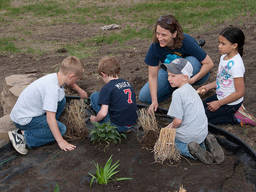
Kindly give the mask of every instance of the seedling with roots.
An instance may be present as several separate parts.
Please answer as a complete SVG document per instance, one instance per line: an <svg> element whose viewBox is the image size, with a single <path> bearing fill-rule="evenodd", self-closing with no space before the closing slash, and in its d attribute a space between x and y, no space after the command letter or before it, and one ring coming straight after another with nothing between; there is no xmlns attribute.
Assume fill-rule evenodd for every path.
<svg viewBox="0 0 256 192"><path fill-rule="evenodd" d="M158 126L155 115L154 113L148 113L146 109L145 110L144 108L139 110L139 122L143 129L143 130L145 133L151 130L155 132L158 132L159 131Z"/></svg>
<svg viewBox="0 0 256 192"><path fill-rule="evenodd" d="M167 160L167 161L171 162L170 163L179 161L181 157L179 152L178 151L175 146L175 141L176 129L172 128L171 129L171 124L166 127L161 129L158 140L157 141L155 144L154 149L154 158L156 162L158 162L162 163Z"/></svg>
<svg viewBox="0 0 256 192"><path fill-rule="evenodd" d="M96 169L96 173L94 176L92 173L88 172L88 173L91 177L90 186L91 187L95 180L97 184L107 184L111 181L117 181L130 180L133 178L125 177L117 178L113 178L113 176L117 174L120 171L116 169L118 168L120 164L119 165L119 160L112 164L112 156L109 157L111 158L109 158L104 166L105 167L101 167L98 163L95 164L94 162Z"/></svg>
<svg viewBox="0 0 256 192"><path fill-rule="evenodd" d="M85 105L84 100L80 99L81 100L70 100L70 101L65 109L64 113L61 117L62 120L63 118L63 122L67 127L67 131L65 135L65 136L68 140L72 140L84 138L84 137L88 136L88 129L86 128L85 121Z"/></svg>

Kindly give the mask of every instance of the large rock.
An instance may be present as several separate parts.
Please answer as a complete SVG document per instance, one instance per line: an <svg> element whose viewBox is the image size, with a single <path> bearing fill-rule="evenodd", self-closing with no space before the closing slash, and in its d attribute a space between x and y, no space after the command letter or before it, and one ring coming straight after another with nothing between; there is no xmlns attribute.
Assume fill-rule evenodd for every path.
<svg viewBox="0 0 256 192"><path fill-rule="evenodd" d="M8 131L12 130L16 128L14 124L11 120L9 115L10 114L6 115L0 118L0 147L8 143L9 142Z"/></svg>
<svg viewBox="0 0 256 192"><path fill-rule="evenodd" d="M3 109L3 115L10 114L11 110L16 102L17 99L20 94L24 88L36 79L37 78L33 75L29 74L15 74L17 75L13 75L6 77L4 82L3 83L3 89L0 96L0 103Z"/></svg>

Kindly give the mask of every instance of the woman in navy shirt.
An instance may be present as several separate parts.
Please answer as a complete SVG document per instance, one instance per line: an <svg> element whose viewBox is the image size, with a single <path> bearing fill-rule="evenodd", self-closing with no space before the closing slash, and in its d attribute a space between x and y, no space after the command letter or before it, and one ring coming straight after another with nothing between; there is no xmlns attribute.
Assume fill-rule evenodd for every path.
<svg viewBox="0 0 256 192"><path fill-rule="evenodd" d="M139 100L145 103L151 104L149 108L150 112L156 111L158 107L158 103L168 98L173 93L173 88L169 85L168 80L168 76L167 72L159 67L159 63L169 63L173 60L180 57L187 59L192 64L193 68L193 75L188 83L195 85L204 83L209 77L209 72L213 67L214 65L211 58L207 55L205 51L200 47L195 39L187 34L184 34L182 29L179 23L175 17L171 15L166 15L161 17L156 21L153 37L153 42L151 45L145 58L145 62L148 66L149 75L148 76L149 80L143 87L140 91L139 96Z"/></svg>

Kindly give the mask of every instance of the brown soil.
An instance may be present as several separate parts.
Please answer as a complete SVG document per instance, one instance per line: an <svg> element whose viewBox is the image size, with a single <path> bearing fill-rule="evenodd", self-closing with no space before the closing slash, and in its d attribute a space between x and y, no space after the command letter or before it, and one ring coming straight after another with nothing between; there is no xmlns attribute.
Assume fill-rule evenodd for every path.
<svg viewBox="0 0 256 192"><path fill-rule="evenodd" d="M162 191L172 191L177 190L182 183L189 192L208 191L234 191L234 187L238 191L255 191L254 187L246 181L246 176L242 166L238 163L237 158L227 151L225 162L220 165L204 165L200 162L183 159L178 164L171 166L152 163L154 162L153 154L146 150L142 149L141 144L137 141L136 137L133 133L127 136L129 138L120 145L112 146L105 152L97 148L87 140L75 142L77 149L71 152L63 152L59 150L57 144L49 145L30 151L26 157L17 156L15 152L10 149L5 153L9 153L15 159L7 163L0 166L0 191L53 191L56 183L60 185L60 191L145 191L149 192ZM130 41L120 48L118 44L106 45L101 45L101 47L94 57L90 57L82 60L86 70L84 79L78 83L89 93L99 89L103 84L97 77L96 73L97 63L103 55L115 55L120 59L122 71L120 76L130 82L134 87L137 94L147 80L147 67L144 63L144 58L151 41L141 40L136 40ZM5 76L14 74L36 72L38 76L55 71L54 66L62 61L68 54L55 50L41 56L27 55L23 54L7 55L0 55L0 79L2 83ZM254 74L256 57L255 51L256 41L256 31L255 18L245 18L240 26L246 34L246 43L243 57L246 69L246 84L245 107L254 114L256 114L256 99L255 95L256 89L255 83L256 77ZM120 160L120 177L133 177L132 181L115 182L105 186L95 186L90 190L87 175L88 172L93 172L94 168L93 161L98 162L102 165L112 153L114 161ZM42 34L35 33L33 39L46 41L55 37L58 41L64 42L70 40L76 41L90 33L88 27L82 26L72 26L75 24L65 24L65 33L61 33L64 26L55 26L45 29ZM211 73L211 80L215 79L219 58L217 50L217 33L225 26L220 26L216 29L209 31L191 35L198 39L206 39L206 44L204 48L216 64ZM222 127L239 137L247 143L256 150L256 128L251 126L242 127L239 125L227 125ZM8 33L8 27L1 28L1 33ZM161 106L166 108L169 103L164 103ZM42 30L35 26L35 32ZM62 48L60 43L56 48ZM2 85L0 85L0 92L2 89Z"/></svg>
<svg viewBox="0 0 256 192"><path fill-rule="evenodd" d="M158 134L155 132L151 130L148 131L148 132L144 134L141 140L139 140L142 145L142 147L149 150L153 150L155 142L156 142L158 138Z"/></svg>

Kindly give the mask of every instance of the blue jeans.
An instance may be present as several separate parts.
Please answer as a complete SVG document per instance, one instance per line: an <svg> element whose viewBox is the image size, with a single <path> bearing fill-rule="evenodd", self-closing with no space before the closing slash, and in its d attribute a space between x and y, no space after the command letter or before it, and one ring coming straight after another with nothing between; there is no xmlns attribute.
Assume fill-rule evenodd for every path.
<svg viewBox="0 0 256 192"><path fill-rule="evenodd" d="M168 73L162 69L160 69L158 73L158 87L157 94L158 102L161 102L169 98L174 90L175 89L171 87L168 81ZM149 82L147 82L142 88L140 91L139 95L139 99L141 102L151 104L151 98L149 86ZM186 59L191 62L191 63L193 67L193 76L199 72L201 68L202 64L194 57L193 56L189 56L184 59ZM199 85L204 83L209 77L210 73L207 73L205 76L193 84L194 85Z"/></svg>
<svg viewBox="0 0 256 192"><path fill-rule="evenodd" d="M28 148L41 146L42 145L55 141L55 139L51 131L47 122L46 115L47 114L43 114L43 115L35 117L32 118L31 122L26 125L23 125L15 124L18 129L23 130L24 130L24 135L26 143L27 144ZM58 103L58 108L56 114L57 123L60 131L62 135L64 135L66 131L66 126L58 120L65 107L66 101L65 96L64 99L59 102Z"/></svg>
<svg viewBox="0 0 256 192"><path fill-rule="evenodd" d="M175 139L175 145L177 149L180 153L181 155L194 159L196 158L194 157L190 154L188 147L188 144L186 143L184 143L180 141L177 139ZM203 142L199 145L204 149L206 149L204 142Z"/></svg>
<svg viewBox="0 0 256 192"><path fill-rule="evenodd" d="M90 98L90 102L91 106L96 113L98 113L100 111L101 107L102 106L98 104L99 96L99 92L95 92L91 94ZM110 119L109 112L106 117L98 123L100 123L111 122L112 125L116 127L117 127L118 132L126 132L133 127L131 126L120 126L116 125L110 121Z"/></svg>

